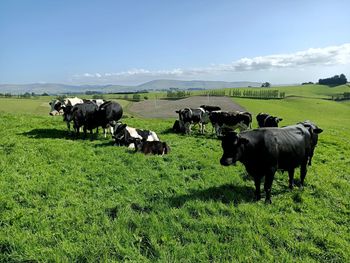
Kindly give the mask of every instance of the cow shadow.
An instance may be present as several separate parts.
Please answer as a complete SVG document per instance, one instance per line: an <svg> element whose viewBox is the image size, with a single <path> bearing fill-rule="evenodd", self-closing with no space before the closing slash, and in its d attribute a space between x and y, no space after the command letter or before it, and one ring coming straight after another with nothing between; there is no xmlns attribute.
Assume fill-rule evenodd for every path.
<svg viewBox="0 0 350 263"><path fill-rule="evenodd" d="M159 132L156 133L163 134L182 134L173 130L175 129L171 128L168 128Z"/></svg>
<svg viewBox="0 0 350 263"><path fill-rule="evenodd" d="M227 184L223 184L225 185L211 187L203 190L190 190L190 194L181 195L174 197L168 198L167 200L170 206L178 208L183 206L187 202L192 200L196 200L207 201L212 200L223 203L227 204L232 203L236 205L247 202L254 202L254 193L255 189L251 186L246 186Z"/></svg>
<svg viewBox="0 0 350 263"><path fill-rule="evenodd" d="M33 129L33 130L21 133L19 134L29 138L36 139L74 139L74 135L73 137L67 130L51 129Z"/></svg>

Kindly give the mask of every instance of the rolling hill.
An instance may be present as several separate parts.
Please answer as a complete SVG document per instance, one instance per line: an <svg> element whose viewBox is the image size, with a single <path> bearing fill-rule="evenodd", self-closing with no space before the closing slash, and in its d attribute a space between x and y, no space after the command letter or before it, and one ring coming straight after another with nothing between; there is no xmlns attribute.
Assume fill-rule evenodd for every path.
<svg viewBox="0 0 350 263"><path fill-rule="evenodd" d="M73 85L50 83L19 84L0 84L0 93L22 94L26 92L40 94L44 93L53 94L76 93L83 93L86 91L94 91L106 93L123 92L128 92L144 90L165 90L173 88L180 89L213 89L222 88L245 87L251 86L254 87L260 87L261 83L255 82L235 82L213 81L198 81L200 80L192 81L166 80L154 80L139 85L133 86L111 85Z"/></svg>

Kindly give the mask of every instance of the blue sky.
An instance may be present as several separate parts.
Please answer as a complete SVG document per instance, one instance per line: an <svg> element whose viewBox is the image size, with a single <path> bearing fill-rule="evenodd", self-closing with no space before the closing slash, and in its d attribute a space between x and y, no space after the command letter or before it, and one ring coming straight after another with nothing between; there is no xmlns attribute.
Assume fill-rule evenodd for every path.
<svg viewBox="0 0 350 263"><path fill-rule="evenodd" d="M277 83L297 83L305 81L316 81L321 78L343 73L350 79L350 34L349 19L350 1L344 0L293 0L199 1L123 1L35 0L0 0L0 83L25 83L48 82L78 84L137 84L154 79L211 80L238 81L253 81Z"/></svg>

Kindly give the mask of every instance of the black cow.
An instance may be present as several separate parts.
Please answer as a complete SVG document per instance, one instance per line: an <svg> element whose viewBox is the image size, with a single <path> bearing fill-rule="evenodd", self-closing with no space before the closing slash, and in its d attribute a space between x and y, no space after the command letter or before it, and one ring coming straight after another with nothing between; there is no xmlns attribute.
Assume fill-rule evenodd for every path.
<svg viewBox="0 0 350 263"><path fill-rule="evenodd" d="M175 112L179 114L179 122L180 130L185 130L186 135L191 133L191 126L197 124L198 124L200 128L200 132L203 134L205 130L205 124L209 123L209 113L204 110L205 109L199 108L185 108L177 111Z"/></svg>
<svg viewBox="0 0 350 263"><path fill-rule="evenodd" d="M278 127L278 123L284 119L281 118L272 116L268 114L264 113L259 113L256 117L258 124L259 128L268 127Z"/></svg>
<svg viewBox="0 0 350 263"><path fill-rule="evenodd" d="M135 143L135 152L140 151L145 154L149 154L160 155L168 154L170 152L170 148L167 144L166 142L156 141L148 141L136 140Z"/></svg>
<svg viewBox="0 0 350 263"><path fill-rule="evenodd" d="M102 104L98 107L97 104L91 101L86 102L81 104L77 104L72 107L66 107L64 117L68 123L72 119L74 123L74 127L77 137L79 134L79 130L83 125L84 133L84 137L86 137L86 131L90 129L91 136L92 140L92 129L102 126L105 132L105 138L106 136L106 128L110 125L112 135L113 133L113 128L117 121L122 117L123 111L121 105L115 102L109 101Z"/></svg>
<svg viewBox="0 0 350 263"><path fill-rule="evenodd" d="M252 115L248 112L242 112L238 111L234 112L220 111L214 111L209 114L209 117L210 121L218 136L222 135L222 130L225 129L229 129L233 131L237 129L237 128L241 130L239 131L245 130L251 127L252 117Z"/></svg>
<svg viewBox="0 0 350 263"><path fill-rule="evenodd" d="M74 106L66 106L64 114L64 119L68 122L73 121L73 125L75 132L76 137L78 137L80 132L80 128L83 127L84 135L84 139L86 136L87 130L90 130L91 138L92 140L93 132L92 134L92 129L96 128L99 126L96 120L96 118L98 110L98 106L95 104L91 102L87 102L85 103L77 104Z"/></svg>
<svg viewBox="0 0 350 263"><path fill-rule="evenodd" d="M114 133L113 137L115 140L115 145L122 146L127 146L130 148L134 148L135 146L135 142L138 141L159 141L159 139L157 135L154 131L148 130L143 130L130 127L125 124L119 123L117 123L114 127Z"/></svg>
<svg viewBox="0 0 350 263"><path fill-rule="evenodd" d="M175 120L174 124L173 125L172 130L176 133L185 133L185 131L184 127L180 127L180 122L179 120Z"/></svg>
<svg viewBox="0 0 350 263"><path fill-rule="evenodd" d="M223 155L219 162L224 166L235 164L237 160L243 163L248 173L254 178L256 190L255 193L257 201L260 199L260 181L265 175L264 189L266 193L266 197L265 201L271 203L271 188L275 172L279 169L288 171L289 175L289 187L292 188L294 183L294 171L296 167L300 167L301 186L303 186L305 177L307 172L307 164L310 157L311 149L311 136L309 132L302 124L280 128L264 128L241 132L239 135L233 131L228 133L222 138Z"/></svg>
<svg viewBox="0 0 350 263"><path fill-rule="evenodd" d="M221 110L222 109L218 106L205 105L201 105L200 108L201 108L208 112L217 111Z"/></svg>
<svg viewBox="0 0 350 263"><path fill-rule="evenodd" d="M119 103L111 101L107 101L105 102L99 106L99 109L97 117L99 124L104 129L105 133L105 138L106 136L106 129L109 125L111 132L112 136L114 133L114 127L116 124L121 118L123 114L123 110L121 105Z"/></svg>
<svg viewBox="0 0 350 263"><path fill-rule="evenodd" d="M302 124L303 126L307 128L311 136L311 149L310 156L308 164L311 166L313 154L314 154L314 150L317 145L318 139L318 134L324 131L312 122L308 120L307 120L299 123L297 124Z"/></svg>

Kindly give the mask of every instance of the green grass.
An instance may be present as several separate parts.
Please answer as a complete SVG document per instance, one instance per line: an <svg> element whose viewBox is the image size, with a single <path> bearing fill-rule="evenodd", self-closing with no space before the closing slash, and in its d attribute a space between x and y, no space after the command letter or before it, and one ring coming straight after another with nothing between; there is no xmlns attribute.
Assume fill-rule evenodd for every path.
<svg viewBox="0 0 350 263"><path fill-rule="evenodd" d="M285 92L285 96L292 96L308 98L318 98L331 99L333 95L334 96L337 96L341 95L345 92L350 92L350 88L349 84L345 85L342 85L334 87L330 87L325 85L320 85L315 84L311 85L307 85L287 86L273 86L268 89L277 90L281 92ZM268 88L241 88L239 89L246 90L258 90L265 89L265 90ZM226 95L227 95L230 89L225 89L226 91Z"/></svg>
<svg viewBox="0 0 350 263"><path fill-rule="evenodd" d="M301 97L320 98L331 98L332 96L336 96L350 91L350 87L347 85L342 85L334 87L330 87L325 85L321 85L313 84L315 85L310 85L290 86L286 86L276 87L281 91L282 91L286 92L286 96L297 96Z"/></svg>
<svg viewBox="0 0 350 263"><path fill-rule="evenodd" d="M55 97L49 96L40 96L33 99L8 98L0 98L0 112L7 113L29 114L40 115L48 115L50 108L49 102ZM121 104L122 107L126 107L129 103L129 102L125 100L114 100ZM84 98L88 98L88 96L81 96Z"/></svg>
<svg viewBox="0 0 350 263"><path fill-rule="evenodd" d="M265 205L263 201L254 203L254 183L247 176L243 166L222 167L219 162L222 153L220 142L209 134L188 136L177 135L169 132L174 120L148 120L136 118L124 119L130 126L153 129L161 139L168 142L171 148L170 154L164 157L135 154L124 147L114 147L110 138L104 139L101 134L94 141L84 140L72 140L67 134L65 125L60 117L51 117L33 108L33 114L9 113L1 112L0 177L0 262L38 261L83 262L204 262L306 262L350 262L350 256L350 113L349 104L315 99L292 99L269 101L234 99L253 113L270 112L284 118L282 126L307 119L313 120L324 130L319 139L312 165L309 169L304 190L288 190L288 174L277 173L272 189L272 205ZM2 108L7 107L2 100Z"/></svg>

